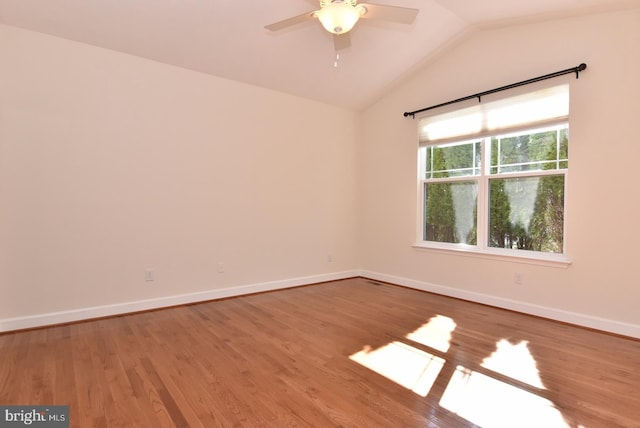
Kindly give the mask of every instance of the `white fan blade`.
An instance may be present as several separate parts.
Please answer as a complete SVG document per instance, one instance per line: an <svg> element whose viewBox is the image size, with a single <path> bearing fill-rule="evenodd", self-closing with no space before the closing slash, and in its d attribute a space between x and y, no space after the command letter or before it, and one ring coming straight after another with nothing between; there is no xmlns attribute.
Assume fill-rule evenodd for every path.
<svg viewBox="0 0 640 428"><path fill-rule="evenodd" d="M293 17L271 24L265 26L264 28L271 31L278 31L285 28L310 20L315 19L315 11L311 11L306 13Z"/></svg>
<svg viewBox="0 0 640 428"><path fill-rule="evenodd" d="M366 9L366 13L361 17L364 19L371 19L382 20L406 24L411 24L415 19L419 11L418 9L383 5L364 3L360 3L357 5L362 6Z"/></svg>
<svg viewBox="0 0 640 428"><path fill-rule="evenodd" d="M336 52L337 52L343 49L349 48L351 45L351 41L350 32L339 34L334 34L334 48Z"/></svg>

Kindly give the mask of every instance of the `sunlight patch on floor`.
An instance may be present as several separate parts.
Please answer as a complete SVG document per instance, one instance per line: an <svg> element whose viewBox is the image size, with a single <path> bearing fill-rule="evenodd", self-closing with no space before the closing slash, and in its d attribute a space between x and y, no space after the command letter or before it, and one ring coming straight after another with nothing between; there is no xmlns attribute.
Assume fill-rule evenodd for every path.
<svg viewBox="0 0 640 428"><path fill-rule="evenodd" d="M443 352L447 352L450 346L450 344L452 333L456 327L456 324L453 319L442 315L436 315L427 322L413 332L408 334L406 338L421 344L425 345Z"/></svg>
<svg viewBox="0 0 640 428"><path fill-rule="evenodd" d="M443 358L438 357L400 342L393 342L372 351L368 346L348 358L412 391L424 397L428 394L445 362Z"/></svg>
<svg viewBox="0 0 640 428"><path fill-rule="evenodd" d="M458 365L440 401L441 406L463 418L477 425L487 428L511 428L515 427L524 428L537 428L541 427L550 428L570 427L563 419L561 412L556 409L551 401L532 393Z"/></svg>
<svg viewBox="0 0 640 428"><path fill-rule="evenodd" d="M480 362L482 369L473 370L458 364L453 373L439 402L440 406L477 425L486 428L540 428L564 428L569 426L553 402L543 397L545 388L540 377L536 361L530 350L528 341L524 340L514 343L505 338L496 342L495 350ZM454 354L449 360L425 351L422 347L433 349L434 353L448 358L452 335L457 326L454 320L445 316L437 315L405 337L408 341L415 342L417 347L400 341L394 341L376 349L368 346L348 358L425 398L428 394L439 376L448 376L451 371L442 372L444 366L456 364Z"/></svg>
<svg viewBox="0 0 640 428"><path fill-rule="evenodd" d="M502 339L496 344L496 349L491 356L484 359L482 363L483 367L533 386L544 390L544 386L540 378L536 362L528 347L528 341L522 341L516 344L510 343L507 339Z"/></svg>

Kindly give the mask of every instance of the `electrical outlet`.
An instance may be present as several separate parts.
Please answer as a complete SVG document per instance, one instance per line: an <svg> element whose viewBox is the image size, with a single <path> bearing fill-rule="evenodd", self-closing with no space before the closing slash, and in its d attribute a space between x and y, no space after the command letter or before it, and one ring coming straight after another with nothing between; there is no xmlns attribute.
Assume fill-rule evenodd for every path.
<svg viewBox="0 0 640 428"><path fill-rule="evenodd" d="M155 277L153 269L146 269L144 273L145 273L145 281L150 282L154 281L155 279Z"/></svg>
<svg viewBox="0 0 640 428"><path fill-rule="evenodd" d="M218 262L217 265L217 272L220 273L224 273L225 271L225 264L222 262Z"/></svg>
<svg viewBox="0 0 640 428"><path fill-rule="evenodd" d="M328 253L327 258L327 262L331 262L333 261L333 257L331 253Z"/></svg>
<svg viewBox="0 0 640 428"><path fill-rule="evenodd" d="M516 272L514 275L514 284L521 285L523 284L523 277L522 273Z"/></svg>

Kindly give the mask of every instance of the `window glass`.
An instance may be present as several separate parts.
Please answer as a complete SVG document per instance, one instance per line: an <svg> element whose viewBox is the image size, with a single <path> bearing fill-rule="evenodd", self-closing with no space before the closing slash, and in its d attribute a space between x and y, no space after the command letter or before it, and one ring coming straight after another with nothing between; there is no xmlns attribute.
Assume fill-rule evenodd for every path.
<svg viewBox="0 0 640 428"><path fill-rule="evenodd" d="M421 147L423 196L421 238L423 242L460 246L473 246L481 251L495 249L520 250L544 253L564 254L564 219L565 179L568 168L568 125L564 123L550 127L525 130L510 134L489 136L473 141L429 145Z"/></svg>
<svg viewBox="0 0 640 428"><path fill-rule="evenodd" d="M460 243L473 245L477 244L477 189L478 185L476 181L456 181L454 182L432 183L425 183L425 217L424 240L428 241L452 243Z"/></svg>
<svg viewBox="0 0 640 428"><path fill-rule="evenodd" d="M489 227L488 246L492 247L557 253L563 252L564 206L564 175L548 175L540 177L496 178L489 179Z"/></svg>
<svg viewBox="0 0 640 428"><path fill-rule="evenodd" d="M499 137L492 137L491 142L491 174L496 174L521 171L564 169L568 168L568 128L565 126L549 130L526 132Z"/></svg>
<svg viewBox="0 0 640 428"><path fill-rule="evenodd" d="M477 175L480 173L481 155L480 147L482 143L478 142L466 142L453 144L430 146L425 150L426 154L426 178L438 178Z"/></svg>

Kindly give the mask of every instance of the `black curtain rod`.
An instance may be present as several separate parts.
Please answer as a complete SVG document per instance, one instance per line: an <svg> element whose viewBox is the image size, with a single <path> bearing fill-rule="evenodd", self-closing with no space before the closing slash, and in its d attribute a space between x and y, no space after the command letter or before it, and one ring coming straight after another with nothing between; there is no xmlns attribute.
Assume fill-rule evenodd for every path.
<svg viewBox="0 0 640 428"><path fill-rule="evenodd" d="M481 101L481 97L494 93L533 83L571 73L575 73L576 79L579 78L579 72L584 71L587 67L585 63L581 63L580 65L567 69L515 83L497 88L471 95L460 98L454 100L409 112L404 112L404 117L410 116L414 119L416 114L452 104L477 98L479 103Z"/></svg>

